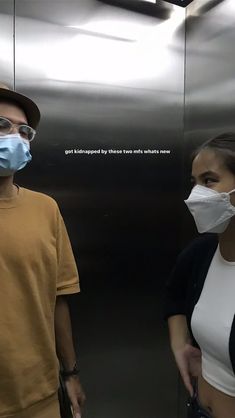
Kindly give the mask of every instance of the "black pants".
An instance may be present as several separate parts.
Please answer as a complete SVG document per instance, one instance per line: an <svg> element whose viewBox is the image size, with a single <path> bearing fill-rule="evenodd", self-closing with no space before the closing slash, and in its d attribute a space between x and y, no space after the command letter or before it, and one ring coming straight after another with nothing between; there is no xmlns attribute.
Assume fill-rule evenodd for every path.
<svg viewBox="0 0 235 418"><path fill-rule="evenodd" d="M194 392L193 396L189 398L187 405L187 418L213 418L200 404L198 397L197 381L195 381L193 385L194 387Z"/></svg>

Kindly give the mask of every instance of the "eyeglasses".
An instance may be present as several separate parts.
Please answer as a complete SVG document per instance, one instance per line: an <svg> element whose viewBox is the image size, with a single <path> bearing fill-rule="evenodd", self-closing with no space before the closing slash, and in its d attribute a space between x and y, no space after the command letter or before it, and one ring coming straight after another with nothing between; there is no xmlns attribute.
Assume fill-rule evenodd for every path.
<svg viewBox="0 0 235 418"><path fill-rule="evenodd" d="M29 141L30 142L34 139L36 132L33 128L25 124L13 124L11 121L4 117L0 116L0 137L11 133L14 127L17 127L19 133L22 138Z"/></svg>

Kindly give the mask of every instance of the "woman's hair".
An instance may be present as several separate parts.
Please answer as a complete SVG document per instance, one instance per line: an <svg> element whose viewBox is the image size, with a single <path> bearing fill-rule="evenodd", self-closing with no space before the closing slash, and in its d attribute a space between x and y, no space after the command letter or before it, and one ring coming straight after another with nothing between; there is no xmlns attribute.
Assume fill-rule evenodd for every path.
<svg viewBox="0 0 235 418"><path fill-rule="evenodd" d="M207 149L209 150L213 150L218 156L222 158L225 166L230 171L235 175L235 132L230 132L228 133L224 133L209 140L204 143L195 150L192 154L192 162L196 156L203 150Z"/></svg>

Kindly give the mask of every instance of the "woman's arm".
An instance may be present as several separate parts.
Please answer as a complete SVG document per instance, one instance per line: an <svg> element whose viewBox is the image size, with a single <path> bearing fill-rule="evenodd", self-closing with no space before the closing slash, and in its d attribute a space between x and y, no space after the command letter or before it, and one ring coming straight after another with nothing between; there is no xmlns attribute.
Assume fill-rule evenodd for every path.
<svg viewBox="0 0 235 418"><path fill-rule="evenodd" d="M175 315L168 318L168 323L170 339L170 343L171 347L176 363L181 375L183 381L186 388L189 392L192 397L193 394L193 389L191 381L191 376L196 376L200 373L201 367L201 353L199 349L192 346L186 320L186 316L182 315Z"/></svg>
<svg viewBox="0 0 235 418"><path fill-rule="evenodd" d="M181 348L186 344L190 344L191 340L189 334L185 315L175 315L168 318L168 322L170 341L171 348L173 352Z"/></svg>

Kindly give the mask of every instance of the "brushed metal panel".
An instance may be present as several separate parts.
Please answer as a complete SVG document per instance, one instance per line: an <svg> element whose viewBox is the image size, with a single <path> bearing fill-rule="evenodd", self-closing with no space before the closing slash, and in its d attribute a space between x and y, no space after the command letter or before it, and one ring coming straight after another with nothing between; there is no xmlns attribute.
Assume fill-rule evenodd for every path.
<svg viewBox="0 0 235 418"><path fill-rule="evenodd" d="M234 130L235 126L234 117L235 101L234 72L234 56L235 48L234 44L235 32L233 17L235 12L235 3L229 0L217 2L208 1L206 2L196 1L189 6L187 10L186 77L186 92L185 101L186 105L185 120L185 160L187 164L185 175L185 196L189 191L190 187L189 182L189 173L190 169L189 156L192 149L211 137L223 132ZM186 238L196 233L189 215L185 223L191 224L191 228L184 229L188 232Z"/></svg>
<svg viewBox="0 0 235 418"><path fill-rule="evenodd" d="M229 0L221 1L207 1L195 0L187 9L186 34L186 65L185 106L185 149L184 196L188 196L190 189L190 154L193 149L206 140L222 132L234 131L235 127L234 113L235 109L235 85L234 81L235 49L235 33L234 20L235 6L234 2ZM197 234L193 219L186 209L182 214L183 223L182 234L182 246ZM184 405L183 400L180 410L183 417Z"/></svg>
<svg viewBox="0 0 235 418"><path fill-rule="evenodd" d="M2 0L0 3L0 49L1 53L0 62L0 82L6 83L9 87L13 87L14 81L14 41L13 36L14 12L13 14L14 8L14 0Z"/></svg>
<svg viewBox="0 0 235 418"><path fill-rule="evenodd" d="M55 197L59 203L67 224L81 276L82 294L71 301L76 339L79 343L79 356L81 360L82 376L88 395L88 403L84 416L136 418L175 418L177 399L177 373L171 359L167 337L161 314L162 291L166 275L178 251L182 162L184 59L184 9L175 6L169 20L162 21L91 1L35 1L16 0L16 88L36 100L42 111L42 121L37 137L32 145L33 163L17 175L17 182L45 192ZM146 149L170 150L170 154L110 154L109 149L121 150ZM65 154L65 150L80 150L105 149L108 155Z"/></svg>

